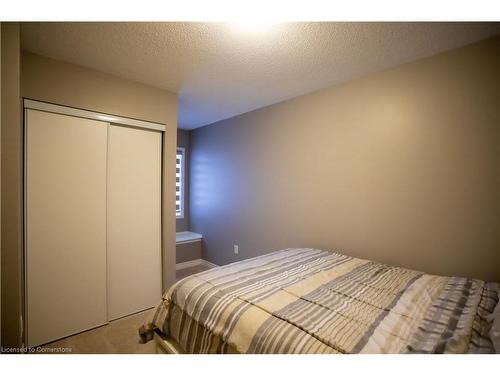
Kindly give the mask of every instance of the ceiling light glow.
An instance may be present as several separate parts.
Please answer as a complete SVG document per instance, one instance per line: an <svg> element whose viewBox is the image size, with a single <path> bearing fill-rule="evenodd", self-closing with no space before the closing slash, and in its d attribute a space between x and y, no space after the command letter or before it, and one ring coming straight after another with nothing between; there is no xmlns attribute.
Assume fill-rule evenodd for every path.
<svg viewBox="0 0 500 375"><path fill-rule="evenodd" d="M261 20L262 21L254 20L247 20L234 23L234 27L240 32L250 34L262 34L268 32L275 27L277 23L269 21Z"/></svg>

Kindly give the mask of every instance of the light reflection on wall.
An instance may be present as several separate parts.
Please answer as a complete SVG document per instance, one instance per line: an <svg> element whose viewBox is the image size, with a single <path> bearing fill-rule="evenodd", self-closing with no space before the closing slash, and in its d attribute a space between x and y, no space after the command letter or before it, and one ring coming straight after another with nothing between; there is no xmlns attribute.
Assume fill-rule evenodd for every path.
<svg viewBox="0 0 500 375"><path fill-rule="evenodd" d="M228 204L227 195L233 187L230 181L227 181L227 172L230 167L230 161L219 152L212 150L214 152L199 152L195 149L191 152L190 171L190 198L191 210L197 214L205 216L216 212L220 212Z"/></svg>
<svg viewBox="0 0 500 375"><path fill-rule="evenodd" d="M214 176L209 174L207 166L210 164L210 155L193 152L191 156L190 181L190 197L191 209L194 210L198 208L205 210L210 209L211 205L215 205L217 200L217 194L213 194L215 190L213 185L217 182Z"/></svg>

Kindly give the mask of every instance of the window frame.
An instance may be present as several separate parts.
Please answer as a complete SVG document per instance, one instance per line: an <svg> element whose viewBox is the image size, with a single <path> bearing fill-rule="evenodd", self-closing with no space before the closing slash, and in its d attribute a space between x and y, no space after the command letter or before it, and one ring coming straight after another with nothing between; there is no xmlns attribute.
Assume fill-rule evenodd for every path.
<svg viewBox="0 0 500 375"><path fill-rule="evenodd" d="M185 201L185 162L186 156L185 147L176 147L176 175L177 173L177 157L179 150L182 155L180 169L181 178L180 179L180 215L177 214L177 208L175 211L175 215L176 219L184 219ZM176 188L177 186L177 180L176 182ZM177 198L176 203L177 205ZM177 188L176 191L177 194Z"/></svg>

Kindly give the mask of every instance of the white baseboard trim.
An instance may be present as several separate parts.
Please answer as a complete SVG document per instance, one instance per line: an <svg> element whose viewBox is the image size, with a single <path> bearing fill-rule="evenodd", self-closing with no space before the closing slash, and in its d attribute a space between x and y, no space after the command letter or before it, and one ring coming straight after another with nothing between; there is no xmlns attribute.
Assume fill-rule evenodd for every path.
<svg viewBox="0 0 500 375"><path fill-rule="evenodd" d="M180 270L191 267L203 265L212 268L218 267L219 266L215 264L203 259L195 259L195 260L179 263L176 264L176 270Z"/></svg>

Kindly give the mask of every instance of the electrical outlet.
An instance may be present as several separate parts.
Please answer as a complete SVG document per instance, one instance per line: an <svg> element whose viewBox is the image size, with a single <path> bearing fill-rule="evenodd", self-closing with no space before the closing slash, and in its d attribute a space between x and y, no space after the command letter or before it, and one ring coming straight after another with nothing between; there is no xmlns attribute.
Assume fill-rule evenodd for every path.
<svg viewBox="0 0 500 375"><path fill-rule="evenodd" d="M234 254L238 254L239 252L239 246L238 245L234 245Z"/></svg>

